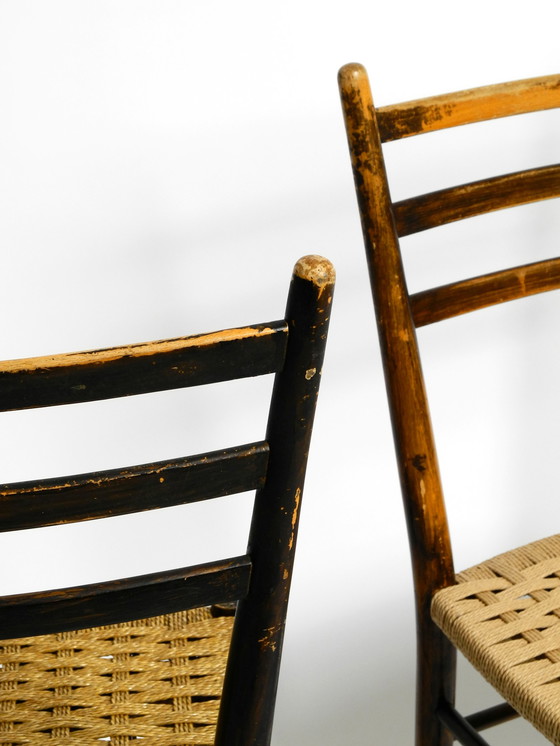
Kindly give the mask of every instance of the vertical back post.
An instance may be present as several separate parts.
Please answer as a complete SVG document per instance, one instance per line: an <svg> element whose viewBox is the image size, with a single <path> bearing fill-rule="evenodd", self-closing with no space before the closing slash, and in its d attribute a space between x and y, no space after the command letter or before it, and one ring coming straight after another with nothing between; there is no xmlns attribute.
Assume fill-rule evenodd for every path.
<svg viewBox="0 0 560 746"><path fill-rule="evenodd" d="M289 334L284 367L276 376L272 397L266 438L271 448L266 485L256 493L248 550L253 563L249 594L238 604L215 742L216 746L269 746L288 598L291 580L305 472L326 341L335 276L333 266L323 257L307 256L295 265L286 310Z"/></svg>
<svg viewBox="0 0 560 746"><path fill-rule="evenodd" d="M384 160L378 123L367 74L362 65L350 63L339 72L339 82L374 301L400 479L410 543L415 590L418 645L417 718L417 734L427 733L425 723L434 730L423 746L450 746L452 739L432 715L440 700L454 703L455 649L431 620L429 608L434 591L455 582L450 538L428 405L415 330L410 305ZM438 681L437 692L431 683ZM431 673L436 670L440 673L436 678Z"/></svg>

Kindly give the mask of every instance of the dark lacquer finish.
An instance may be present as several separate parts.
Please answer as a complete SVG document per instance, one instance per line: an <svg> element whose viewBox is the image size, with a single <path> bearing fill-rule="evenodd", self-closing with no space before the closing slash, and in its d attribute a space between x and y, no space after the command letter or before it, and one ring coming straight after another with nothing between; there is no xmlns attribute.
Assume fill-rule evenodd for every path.
<svg viewBox="0 0 560 746"><path fill-rule="evenodd" d="M243 328L224 330L207 334L107 349L9 361L0 363L0 411L85 402L206 384L275 372L281 366L286 345L287 331L284 320Z"/></svg>
<svg viewBox="0 0 560 746"><path fill-rule="evenodd" d="M254 563L249 594L239 602L215 746L238 746L269 743L272 725L271 708L276 692L285 621L285 612L291 582L305 472L317 396L320 382L324 347L330 315L334 278L332 267L309 257L296 265L285 313L290 327L284 368L275 379L266 438L271 447L267 483L257 492L249 540L248 552Z"/></svg>
<svg viewBox="0 0 560 746"><path fill-rule="evenodd" d="M251 569L250 557L240 557L212 563L113 581L38 593L28 593L0 598L0 639L68 631L130 621L218 603L233 602L247 593Z"/></svg>
<svg viewBox="0 0 560 746"><path fill-rule="evenodd" d="M265 441L252 444L180 459L130 467L126 469L105 471L42 481L9 484L0 487L0 527L2 531L17 530L101 518L190 503L255 489L265 483L269 450Z"/></svg>
<svg viewBox="0 0 560 746"><path fill-rule="evenodd" d="M0 488L0 531L5 531L100 518L198 501L257 489L247 555L160 573L77 587L0 598L0 638L28 636L123 622L213 604L224 606L238 602L219 721L217 743L229 746L267 746L270 740L282 643L307 458L320 380L334 284L334 269L323 257L307 256L296 263L284 320L185 338L112 349L0 363L0 406L4 410L80 402L202 384L276 372L265 440L200 455L115 470L40 481L9 484Z"/></svg>
<svg viewBox="0 0 560 746"><path fill-rule="evenodd" d="M416 336L417 327L478 308L560 287L560 259L552 259L408 295L400 249L400 237L493 210L560 196L560 167L556 165L489 179L392 203L381 143L462 124L560 106L560 79L557 75L460 92L375 109L366 72L360 64L350 64L340 70L339 80L379 334L411 551L416 601L417 629L417 746L449 746L456 736L465 744L485 743L475 730L512 717L511 708L492 709L465 719L454 710L455 674L455 649L430 618L430 606L433 593L455 582L450 538Z"/></svg>

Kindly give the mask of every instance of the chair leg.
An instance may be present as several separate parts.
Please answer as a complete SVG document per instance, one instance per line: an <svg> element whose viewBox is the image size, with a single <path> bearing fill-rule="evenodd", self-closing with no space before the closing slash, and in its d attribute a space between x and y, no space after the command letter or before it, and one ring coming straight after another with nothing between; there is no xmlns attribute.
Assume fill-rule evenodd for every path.
<svg viewBox="0 0 560 746"><path fill-rule="evenodd" d="M430 619L428 622L418 626L418 647L416 709L416 746L451 746L454 739L452 734L443 724L436 713L443 701L454 706L456 674L456 649L434 624Z"/></svg>

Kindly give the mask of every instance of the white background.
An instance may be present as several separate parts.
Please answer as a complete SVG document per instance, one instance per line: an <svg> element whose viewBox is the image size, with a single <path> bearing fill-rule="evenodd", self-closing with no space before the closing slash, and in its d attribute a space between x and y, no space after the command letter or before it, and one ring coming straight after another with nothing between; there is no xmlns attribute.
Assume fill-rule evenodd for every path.
<svg viewBox="0 0 560 746"><path fill-rule="evenodd" d="M413 743L414 626L407 546L360 231L336 83L337 68L356 60L368 67L377 104L558 71L558 32L554 2L362 2L191 2L3 0L0 4L0 278L1 358L16 358L157 339L282 318L291 268L300 255L319 252L336 263L338 282L306 489L273 740L274 746ZM459 568L514 545L558 531L558 376L560 372L557 296L552 294L420 331ZM42 411L0 416L0 482L66 474L168 458L262 438L270 380L257 382L258 406L252 401L253 382ZM226 541L229 554L243 552L247 528L222 500L200 510L204 528L193 529L183 508L129 518L2 537L3 592L77 583L183 565L213 556L213 547ZM547 113L414 139L386 147L394 198L500 172L540 165L559 157L558 114ZM473 220L409 239L406 246L411 288L557 254L560 220L554 202ZM489 735L494 744L540 742L524 724L514 724ZM487 704L485 687L467 669L459 701L470 707ZM232 502L247 517L249 502L242 496Z"/></svg>

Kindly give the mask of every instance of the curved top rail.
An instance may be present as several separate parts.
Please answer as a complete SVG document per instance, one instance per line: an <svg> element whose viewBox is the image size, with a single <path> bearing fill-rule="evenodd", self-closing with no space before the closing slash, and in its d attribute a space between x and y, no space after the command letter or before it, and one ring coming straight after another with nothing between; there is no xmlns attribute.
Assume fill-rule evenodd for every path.
<svg viewBox="0 0 560 746"><path fill-rule="evenodd" d="M557 74L482 87L376 108L382 142L388 142L411 136L451 127L513 115L545 110L560 107L560 74Z"/></svg>
<svg viewBox="0 0 560 746"><path fill-rule="evenodd" d="M139 343L117 347L28 358L0 361L0 373L19 373L58 368L65 368L103 363L128 358L151 357L155 355L205 347L221 343L241 340L253 337L260 337L276 333L285 329L285 322L279 322L227 329L214 332L143 343Z"/></svg>
<svg viewBox="0 0 560 746"><path fill-rule="evenodd" d="M276 372L282 368L288 336L287 321L282 320L268 323L210 333L141 344L83 352L0 362L0 411L84 402L193 386Z"/></svg>

